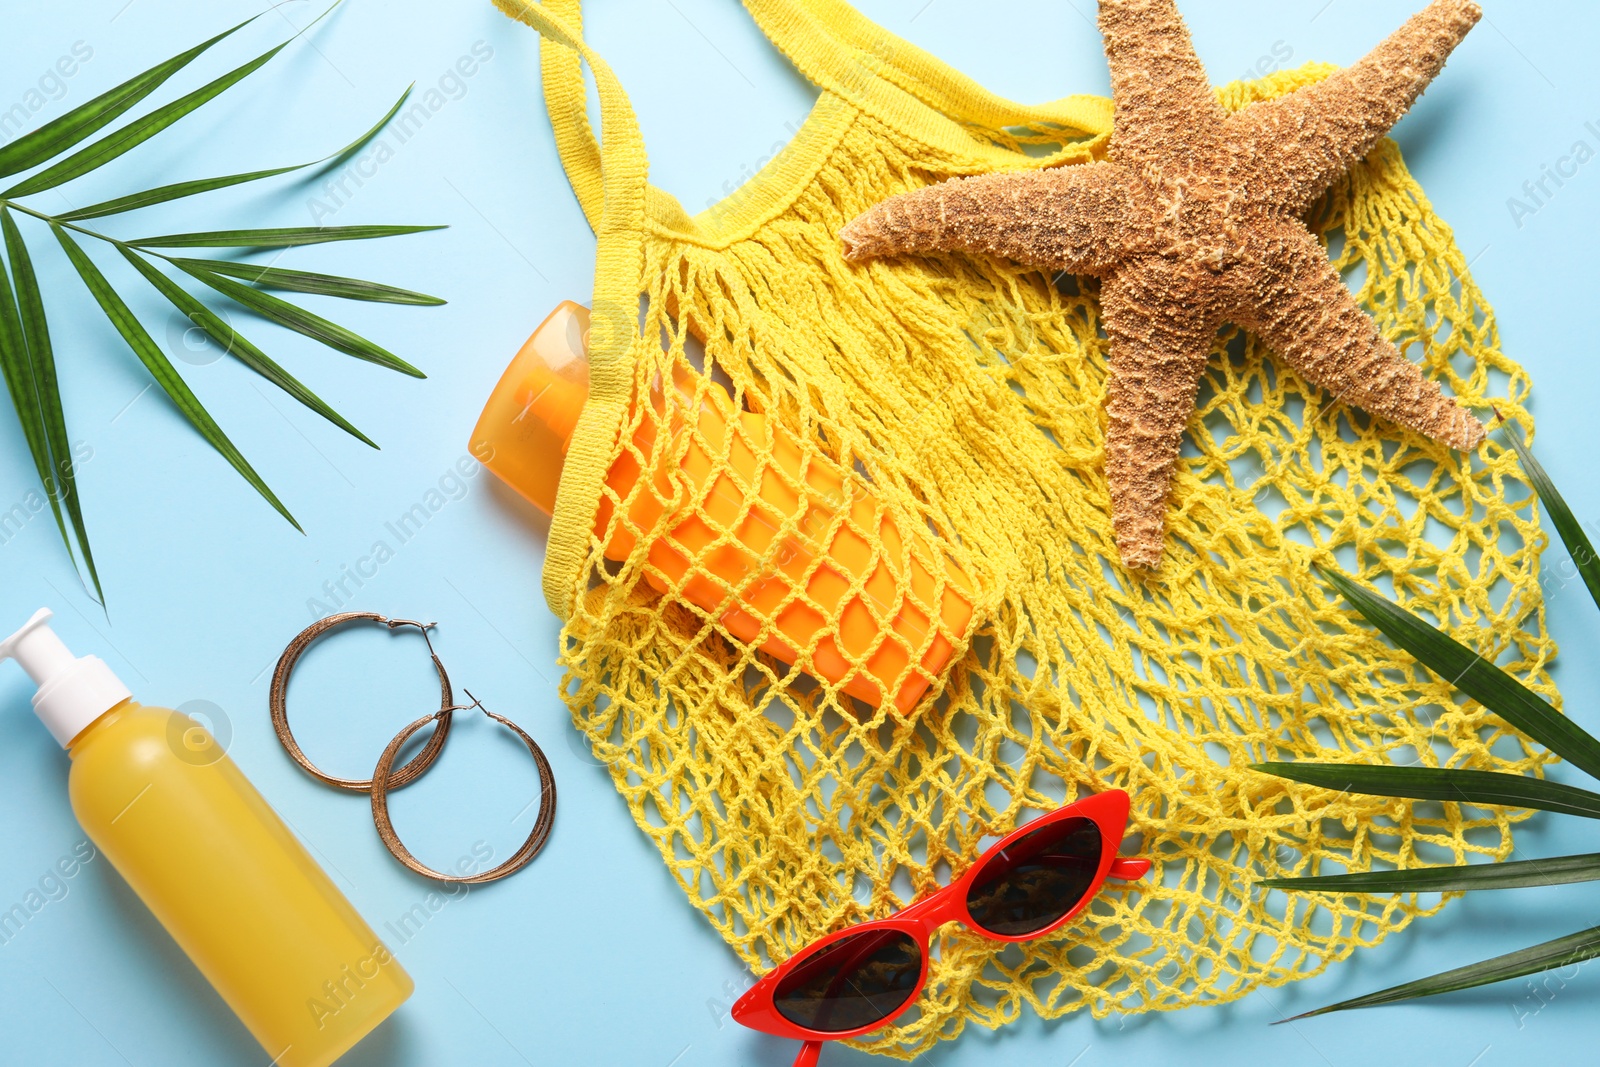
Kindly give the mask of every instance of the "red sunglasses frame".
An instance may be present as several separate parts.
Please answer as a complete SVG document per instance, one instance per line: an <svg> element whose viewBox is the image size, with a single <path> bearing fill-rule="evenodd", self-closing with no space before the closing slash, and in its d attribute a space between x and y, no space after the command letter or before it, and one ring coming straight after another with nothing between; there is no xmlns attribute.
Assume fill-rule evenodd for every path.
<svg viewBox="0 0 1600 1067"><path fill-rule="evenodd" d="M1141 878L1150 870L1150 860L1118 856L1131 804L1125 791L1114 790L1082 798L1017 828L983 853L958 880L887 918L856 924L818 939L761 978L732 1007L732 1017L742 1025L766 1033L807 1042L794 1067L814 1066L821 1042L852 1038L887 1026L918 999L927 981L930 963L928 948L935 932L946 923L959 922L987 938L1002 942L1025 942L1042 938L1066 925L1084 909L1109 878L1127 882ZM905 933L922 944L922 968L915 987L900 1007L880 1021L848 1031L819 1032L798 1025L779 1014L773 998L777 985L801 962L839 940L873 930L891 930ZM1090 819L1102 833L1102 849L1096 875L1076 906L1048 926L1021 936L1003 936L987 930L973 920L966 907L967 892L972 882L992 858L1025 836L1051 824L1075 817Z"/></svg>

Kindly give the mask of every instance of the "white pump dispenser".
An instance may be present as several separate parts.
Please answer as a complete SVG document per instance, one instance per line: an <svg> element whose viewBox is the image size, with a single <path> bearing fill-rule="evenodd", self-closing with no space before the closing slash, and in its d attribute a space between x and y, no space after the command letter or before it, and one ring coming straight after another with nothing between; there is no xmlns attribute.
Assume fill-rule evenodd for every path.
<svg viewBox="0 0 1600 1067"><path fill-rule="evenodd" d="M35 711L64 749L83 730L107 711L131 698L131 693L102 660L95 656L75 657L47 623L54 616L49 608L41 608L21 629L0 643L0 661L15 659L39 688L31 700Z"/></svg>

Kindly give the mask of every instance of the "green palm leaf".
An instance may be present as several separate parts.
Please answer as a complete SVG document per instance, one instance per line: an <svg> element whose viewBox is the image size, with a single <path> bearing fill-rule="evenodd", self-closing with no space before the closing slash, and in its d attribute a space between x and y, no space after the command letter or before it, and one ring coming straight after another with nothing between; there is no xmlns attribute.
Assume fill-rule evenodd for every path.
<svg viewBox="0 0 1600 1067"><path fill-rule="evenodd" d="M6 197L23 197L56 187L92 171L118 157L166 129L247 77L273 58L287 46L287 41L196 90L164 106L84 148L0 194Z"/></svg>
<svg viewBox="0 0 1600 1067"><path fill-rule="evenodd" d="M228 278L186 265L184 261L177 261L177 265L191 275L234 301L272 321L303 334L337 350L418 378L426 377L422 372L397 356L343 327L285 301Z"/></svg>
<svg viewBox="0 0 1600 1067"><path fill-rule="evenodd" d="M1389 871L1361 872L1338 875L1257 880L1256 885L1265 888L1333 893L1442 892L1537 887L1600 880L1600 854L1584 854L1556 858Z"/></svg>
<svg viewBox="0 0 1600 1067"><path fill-rule="evenodd" d="M1520 775L1488 771L1306 762L1278 762L1252 765L1257 771L1332 790L1398 798L1467 803L1484 806L1516 806L1600 819L1600 793Z"/></svg>
<svg viewBox="0 0 1600 1067"><path fill-rule="evenodd" d="M293 172L313 164L299 164L214 178L200 179L171 184L127 195L55 216L60 221L82 221L126 212L170 201Z"/></svg>
<svg viewBox="0 0 1600 1067"><path fill-rule="evenodd" d="M173 262L185 268L224 275L248 281L259 287L284 291L292 291L355 300L422 306L439 306L447 302L437 297L364 280L222 260L173 259Z"/></svg>
<svg viewBox="0 0 1600 1067"><path fill-rule="evenodd" d="M440 226L353 225L334 227L297 227L211 231L148 237L126 242L131 245L142 248L209 248L232 247L258 249L288 248L332 242L373 239L407 235L444 229Z"/></svg>
<svg viewBox="0 0 1600 1067"><path fill-rule="evenodd" d="M1318 568L1323 577L1372 624L1423 665L1523 733L1595 778L1600 778L1600 741L1556 710L1504 670L1414 614L1357 583L1333 568Z"/></svg>
<svg viewBox="0 0 1600 1067"><path fill-rule="evenodd" d="M255 20L257 15L206 41L132 78L0 149L0 177L6 177L34 167L60 154L117 119L145 98L193 60L219 42Z"/></svg>
<svg viewBox="0 0 1600 1067"><path fill-rule="evenodd" d="M47 457L48 474L41 472L41 478L70 558L73 550L61 512L64 505L82 562L98 601L104 604L103 591L88 538L76 481L76 472L59 391L54 356L42 297L30 255L10 212L0 207L0 225L16 287L17 307L29 364L27 378L33 386L33 404L46 455L35 455L36 462Z"/></svg>
<svg viewBox="0 0 1600 1067"><path fill-rule="evenodd" d="M46 432L21 317L10 278L4 264L0 264L0 371L3 375L39 478L44 487L59 530L70 555L71 544L61 509Z"/></svg>
<svg viewBox="0 0 1600 1067"><path fill-rule="evenodd" d="M218 178L200 179L170 184L123 196L56 216L61 221L82 221L131 211L150 206L322 165L335 165L365 147L389 122L408 98L413 87L408 87L384 118L356 140L328 156L302 164L236 174Z"/></svg>
<svg viewBox="0 0 1600 1067"><path fill-rule="evenodd" d="M338 165L370 143L403 107L412 90L408 88L374 126L337 152L316 162L177 182L116 197L63 214L51 214L11 199L48 190L107 164L212 101L272 60L288 41L183 96L91 142L93 135L116 122L201 54L254 19L248 20L150 69L0 149L0 179L43 167L0 195L0 227L6 254L0 258L0 370L69 556L77 555L98 599L105 602L85 529L42 294L13 212L47 222L76 271L118 333L187 420L271 506L299 530L298 523L215 422L78 241L86 237L112 244L172 306L240 361L328 421L375 448L372 441L165 272L157 260L166 260L255 311L332 347L420 377L420 370L346 329L233 279L251 280L261 287L380 302L431 305L443 302L421 293L352 278L221 261L181 261L83 227L83 222L323 165ZM403 235L443 228L435 226L345 226L210 230L146 238L148 247L271 249ZM311 26L339 6L336 0Z"/></svg>
<svg viewBox="0 0 1600 1067"><path fill-rule="evenodd" d="M390 123L404 105L416 86L414 81L403 92L394 105L362 136L324 161L332 168L341 164L357 153Z"/></svg>
<svg viewBox="0 0 1600 1067"><path fill-rule="evenodd" d="M1600 742L1551 707L1520 682L1420 618L1333 570L1322 574L1371 623L1434 672L1524 733L1595 777L1600 777ZM1517 775L1467 770L1307 763L1258 764L1257 770L1325 788L1385 796L1489 805L1512 805L1600 819L1600 793ZM1266 888L1333 893L1452 891L1528 887L1600 880L1600 853L1540 860L1315 877L1266 879L1258 883ZM1337 1011L1405 1001L1500 982L1600 957L1600 926L1494 958L1340 1002L1293 1018L1298 1019ZM1590 540L1515 428L1507 432L1521 463L1596 601L1600 606L1600 566Z"/></svg>
<svg viewBox="0 0 1600 1067"><path fill-rule="evenodd" d="M1600 926L1493 958L1340 1002L1279 1021L1290 1022L1342 1010L1393 1003L1472 988L1578 963L1600 956Z"/></svg>
<svg viewBox="0 0 1600 1067"><path fill-rule="evenodd" d="M182 313L227 352L307 407L369 446L377 448L375 443L242 335L237 332L206 306L126 247L119 250L138 271Z"/></svg>
<svg viewBox="0 0 1600 1067"><path fill-rule="evenodd" d="M61 225L52 222L51 228L80 276L112 324L179 410L201 434L267 502L298 530L303 530L287 509L218 426L144 328L86 254Z"/></svg>
<svg viewBox="0 0 1600 1067"><path fill-rule="evenodd" d="M1514 426L1507 424L1507 435L1528 477L1597 605L1600 605L1600 563L1589 538L1548 475L1527 446Z"/></svg>

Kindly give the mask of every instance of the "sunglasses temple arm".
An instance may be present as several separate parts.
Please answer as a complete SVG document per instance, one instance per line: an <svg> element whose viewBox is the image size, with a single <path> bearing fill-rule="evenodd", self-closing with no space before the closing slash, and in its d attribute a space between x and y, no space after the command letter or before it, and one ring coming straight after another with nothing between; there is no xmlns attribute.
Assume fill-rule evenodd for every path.
<svg viewBox="0 0 1600 1067"><path fill-rule="evenodd" d="M1151 863L1148 859L1117 857L1112 862L1106 877L1110 879L1121 881L1135 881L1144 877L1151 868Z"/></svg>
<svg viewBox="0 0 1600 1067"><path fill-rule="evenodd" d="M816 1067L822 1047L822 1041L806 1041L800 1051L792 1067Z"/></svg>

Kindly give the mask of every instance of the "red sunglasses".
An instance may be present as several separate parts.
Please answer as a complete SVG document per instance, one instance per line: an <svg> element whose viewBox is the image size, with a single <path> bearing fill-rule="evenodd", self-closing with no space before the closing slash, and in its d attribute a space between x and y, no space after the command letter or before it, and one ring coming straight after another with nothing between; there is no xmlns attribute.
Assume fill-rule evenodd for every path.
<svg viewBox="0 0 1600 1067"><path fill-rule="evenodd" d="M1081 911L1106 880L1135 881L1150 871L1149 860L1117 856L1129 813L1129 796L1120 789L1083 798L1020 827L987 850L959 880L888 918L855 925L818 940L760 979L732 1008L733 1019L753 1029L806 1042L793 1067L816 1067L823 1041L850 1038L887 1025L908 1008L926 983L929 965L927 948L936 929L953 920L996 941L1017 942L1040 938L1062 927Z"/></svg>

